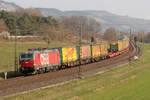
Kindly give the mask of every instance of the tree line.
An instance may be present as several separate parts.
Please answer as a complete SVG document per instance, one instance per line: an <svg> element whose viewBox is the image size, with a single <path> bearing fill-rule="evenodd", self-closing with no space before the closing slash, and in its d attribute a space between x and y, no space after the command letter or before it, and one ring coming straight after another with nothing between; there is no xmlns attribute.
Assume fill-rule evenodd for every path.
<svg viewBox="0 0 150 100"><path fill-rule="evenodd" d="M6 30L10 32L12 34L10 35L15 35L17 32L17 35L35 35L37 31L38 30L39 30L40 25L45 24L50 25L48 26L55 25L57 22L54 18L50 17L36 16L32 15L32 16L27 13L23 12L25 13L21 12L23 13L15 12L17 13L11 12L1 11L0 14L0 22L1 26L0 27L0 31L4 31Z"/></svg>
<svg viewBox="0 0 150 100"><path fill-rule="evenodd" d="M47 41L56 40L62 41L63 40L72 40L73 37L79 37L79 35L81 32L82 30L82 38L86 38L88 39L92 36L97 36L101 30L101 24L94 19L85 17L86 16L77 16L65 17L61 17L61 18L56 20L56 19L51 16L46 17L42 15L39 9L34 9L31 8L27 9L21 9L16 12L12 12L0 11L0 32L7 31L11 34L9 35L15 35L26 36L24 35L39 36L43 38L43 39ZM81 26L82 24L82 28L81 30Z"/></svg>
<svg viewBox="0 0 150 100"><path fill-rule="evenodd" d="M27 9L21 9L16 12L12 12L0 11L0 32L4 31L8 31L10 34L11 35L18 35L23 36L27 35L34 36L38 36L42 37L42 39L49 43L51 41L64 41L69 40L67 41L79 40L80 35L83 40L87 40L89 42L91 38L92 37L100 39L100 38L109 41L115 41L119 39L118 34L115 28L112 27L107 29L104 33L104 34L101 32L102 28L101 23L96 20L92 18L83 16L76 16L64 17L64 16L56 20L56 19L51 16L46 17L42 15L39 9L31 8Z"/></svg>
<svg viewBox="0 0 150 100"><path fill-rule="evenodd" d="M150 32L144 33L146 32L140 32L138 33L134 35L133 34L135 41L136 41L148 43L150 43Z"/></svg>
<svg viewBox="0 0 150 100"><path fill-rule="evenodd" d="M15 12L12 12L0 11L0 32L7 31L11 34L9 35L18 35L23 36L27 35L34 36L40 36L40 37L47 42L54 41L68 41L79 40L79 37L82 36L82 39L89 41L90 41L91 37L98 38L109 41L115 41L119 39L120 37L118 33L115 28L112 27L107 29L104 33L104 34L101 32L102 28L101 23L96 20L95 19L83 16L78 16L62 17L56 20L56 19L51 16L46 17L42 15L39 9L31 8L27 9L21 9ZM141 32L133 35L137 41L143 42L146 42L150 43L150 32L147 33ZM123 36L124 33L120 34Z"/></svg>

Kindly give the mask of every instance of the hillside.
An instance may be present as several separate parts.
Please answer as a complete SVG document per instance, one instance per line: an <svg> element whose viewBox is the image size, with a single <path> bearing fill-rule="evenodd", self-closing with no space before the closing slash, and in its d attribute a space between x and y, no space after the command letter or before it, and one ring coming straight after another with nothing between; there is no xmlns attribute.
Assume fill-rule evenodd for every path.
<svg viewBox="0 0 150 100"><path fill-rule="evenodd" d="M3 10L11 12L14 11L12 12L16 11L21 8L22 7L20 7L17 5L11 2L7 2L0 0L0 11Z"/></svg>
<svg viewBox="0 0 150 100"><path fill-rule="evenodd" d="M85 16L93 18L100 22L102 25L102 27L103 31L107 29L109 27L114 27L118 29L120 31L124 31L129 32L130 27L131 28L135 30L136 31L144 31L149 32L150 30L150 20L140 19L127 16L122 16L118 15L105 11L88 10L78 11L79 10L73 11L62 11L57 9L51 8L39 8L43 15L46 16L52 16L58 19L59 18L62 16ZM11 11L15 11L21 8L20 6L15 4L11 2L7 2L0 0L0 10Z"/></svg>
<svg viewBox="0 0 150 100"><path fill-rule="evenodd" d="M112 26L116 28L120 31L129 31L130 27L131 28L137 31L150 31L150 20L147 20L135 18L126 16L122 16L118 15L105 11L88 10L82 11L63 11L55 9L41 8L40 9L41 11L44 16L54 16L56 18L60 18L62 16L85 16L90 17L95 19L101 23L103 27L103 31L104 30L107 28Z"/></svg>

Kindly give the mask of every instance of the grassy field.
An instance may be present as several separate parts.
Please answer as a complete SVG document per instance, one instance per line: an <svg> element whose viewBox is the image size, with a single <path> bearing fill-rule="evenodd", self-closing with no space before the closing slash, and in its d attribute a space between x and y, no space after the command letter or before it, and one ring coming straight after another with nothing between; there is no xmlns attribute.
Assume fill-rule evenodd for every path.
<svg viewBox="0 0 150 100"><path fill-rule="evenodd" d="M14 47L14 43L8 42L0 42L0 58L1 56L0 65L0 72L9 71L14 70L14 51L15 53ZM42 47L44 48L49 46L45 43L43 42L28 42L22 43L24 42L20 42L18 43L17 44L17 55L19 58L19 54L22 52L26 51L30 48L38 48ZM55 47L64 46L68 45L68 44L64 43L53 43L48 47ZM70 43L69 46L70 45L71 45Z"/></svg>
<svg viewBox="0 0 150 100"><path fill-rule="evenodd" d="M97 75L80 80L76 80L66 84L59 86L46 89L39 90L21 95L4 99L5 100L150 100L150 78L149 80L150 72L150 48L150 44L146 44L145 47L143 56L137 61L135 61L127 65L121 66L123 67L116 68L112 70L99 75Z"/></svg>

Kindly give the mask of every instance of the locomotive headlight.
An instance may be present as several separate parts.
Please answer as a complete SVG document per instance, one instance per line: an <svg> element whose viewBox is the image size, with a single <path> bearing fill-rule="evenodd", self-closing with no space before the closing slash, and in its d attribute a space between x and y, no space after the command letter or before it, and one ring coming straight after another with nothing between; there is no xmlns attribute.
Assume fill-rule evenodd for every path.
<svg viewBox="0 0 150 100"><path fill-rule="evenodd" d="M22 67L22 70L24 70L24 67Z"/></svg>
<svg viewBox="0 0 150 100"><path fill-rule="evenodd" d="M36 66L35 62L33 65Z"/></svg>

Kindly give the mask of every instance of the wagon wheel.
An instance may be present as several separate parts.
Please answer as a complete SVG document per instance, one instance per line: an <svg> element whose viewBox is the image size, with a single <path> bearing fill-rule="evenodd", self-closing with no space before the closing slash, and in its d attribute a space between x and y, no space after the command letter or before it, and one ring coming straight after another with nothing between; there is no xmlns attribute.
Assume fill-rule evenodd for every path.
<svg viewBox="0 0 150 100"><path fill-rule="evenodd" d="M38 71L36 70L31 74L35 75L38 74Z"/></svg>

